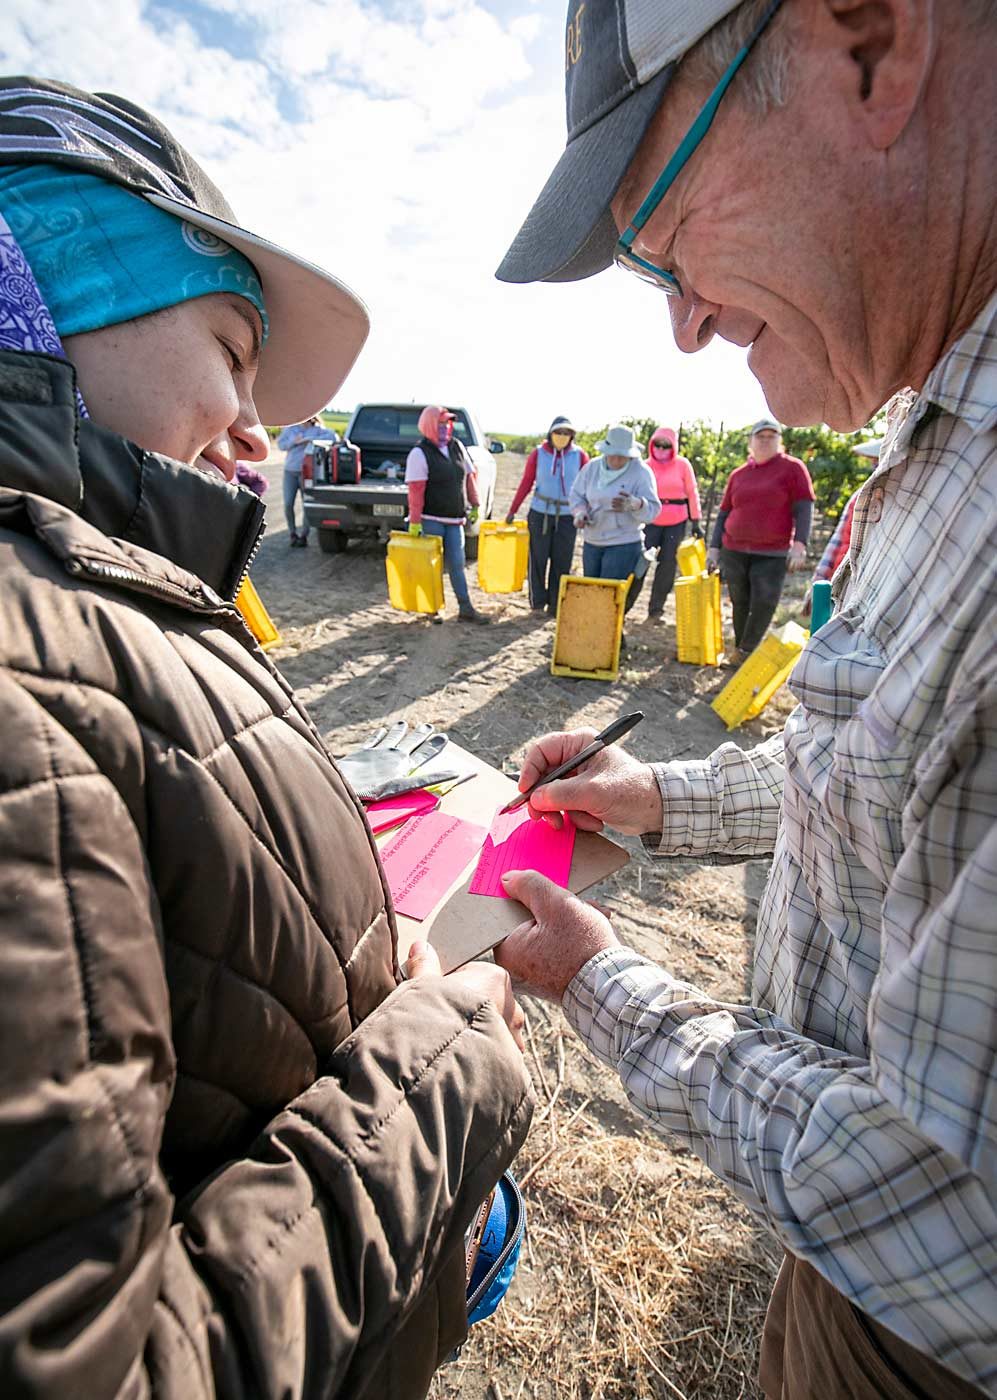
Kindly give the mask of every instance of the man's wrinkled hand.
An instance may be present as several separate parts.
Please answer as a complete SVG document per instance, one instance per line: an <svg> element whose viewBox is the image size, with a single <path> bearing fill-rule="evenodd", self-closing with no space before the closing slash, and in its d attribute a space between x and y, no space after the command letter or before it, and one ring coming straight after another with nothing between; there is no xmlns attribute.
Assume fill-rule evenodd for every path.
<svg viewBox="0 0 997 1400"><path fill-rule="evenodd" d="M535 872L515 870L502 876L505 890L529 910L532 918L518 926L494 951L495 960L510 974L519 989L537 997L560 1004L568 985L585 963L604 949L619 946L611 925L603 913Z"/></svg>
<svg viewBox="0 0 997 1400"><path fill-rule="evenodd" d="M525 1021L523 1012L515 998L508 973L494 963L475 961L447 975L447 982L461 985L480 999L491 1001L502 1016L520 1051L525 1049L523 1034ZM403 968L404 975L411 981L424 977L441 976L441 967L437 951L427 942L418 939L411 946L408 959Z"/></svg>
<svg viewBox="0 0 997 1400"><path fill-rule="evenodd" d="M567 813L578 829L601 831L605 824L623 833L639 835L661 831L663 816L661 793L652 769L615 744L604 748L571 776L543 785L529 799L529 813L532 819L542 818L557 829L562 825L562 813ZM548 734L536 741L527 752L518 784L521 793L545 773L574 757L596 737L594 729L582 729L573 732Z"/></svg>

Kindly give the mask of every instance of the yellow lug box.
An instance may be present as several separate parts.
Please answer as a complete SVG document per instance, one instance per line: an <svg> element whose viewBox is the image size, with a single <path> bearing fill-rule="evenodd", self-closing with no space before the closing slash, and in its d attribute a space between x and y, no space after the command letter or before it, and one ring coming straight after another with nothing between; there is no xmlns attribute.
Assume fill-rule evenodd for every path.
<svg viewBox="0 0 997 1400"><path fill-rule="evenodd" d="M723 650L722 623L719 573L708 574L704 571L694 576L678 578L675 583L677 658L682 663L715 666Z"/></svg>
<svg viewBox="0 0 997 1400"><path fill-rule="evenodd" d="M561 577L551 671L553 675L612 681L617 679L625 606L631 579L619 580L566 576Z"/></svg>
<svg viewBox="0 0 997 1400"><path fill-rule="evenodd" d="M809 633L794 622L790 622L777 632L769 633L744 662L712 703L712 707L730 729L758 715L775 692L788 678L809 637Z"/></svg>
<svg viewBox="0 0 997 1400"><path fill-rule="evenodd" d="M478 540L478 582L483 591L490 594L515 593L522 589L527 573L529 546L528 527L526 521L516 521L510 524L498 521L483 521L480 526Z"/></svg>
<svg viewBox="0 0 997 1400"><path fill-rule="evenodd" d="M252 633L263 649L267 649L280 643L281 638L247 573L235 598L235 603Z"/></svg>
<svg viewBox="0 0 997 1400"><path fill-rule="evenodd" d="M386 558L386 572L390 604L398 610L415 613L432 614L443 609L443 542L439 536L413 536L405 532L392 531L390 535Z"/></svg>
<svg viewBox="0 0 997 1400"><path fill-rule="evenodd" d="M706 545L703 539L690 537L681 541L677 549L676 556L679 573L684 577L696 577L706 568Z"/></svg>

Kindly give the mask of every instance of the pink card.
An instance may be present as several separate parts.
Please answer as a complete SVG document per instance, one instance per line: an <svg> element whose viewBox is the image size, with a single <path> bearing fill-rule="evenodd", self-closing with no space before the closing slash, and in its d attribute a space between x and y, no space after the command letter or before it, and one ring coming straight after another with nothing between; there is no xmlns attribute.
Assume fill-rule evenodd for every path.
<svg viewBox="0 0 997 1400"><path fill-rule="evenodd" d="M439 806L440 798L436 795L420 789L406 794L373 802L366 805L367 816L373 832L377 834L398 825L412 817L433 811Z"/></svg>
<svg viewBox="0 0 997 1400"><path fill-rule="evenodd" d="M487 834L484 828L468 821L440 812L431 812L414 818L381 850L381 857L396 908L401 913L418 920L425 918L460 875L476 852L480 849Z"/></svg>
<svg viewBox="0 0 997 1400"><path fill-rule="evenodd" d="M511 813L497 814L493 821L469 887L471 893L507 898L500 876L509 870L531 869L543 875L562 887L567 887L575 839L575 827L566 817L561 830L555 830L545 822L531 820L525 806Z"/></svg>

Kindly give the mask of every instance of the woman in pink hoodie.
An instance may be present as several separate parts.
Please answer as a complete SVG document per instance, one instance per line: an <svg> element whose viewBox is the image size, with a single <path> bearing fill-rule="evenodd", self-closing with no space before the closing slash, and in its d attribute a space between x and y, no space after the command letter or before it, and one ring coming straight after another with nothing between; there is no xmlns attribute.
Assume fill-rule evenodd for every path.
<svg viewBox="0 0 997 1400"><path fill-rule="evenodd" d="M661 617L665 601L673 586L676 568L676 551L691 521L693 534L702 538L701 509L696 480L691 463L677 453L677 434L673 428L662 426L655 431L649 440L648 463L655 478L661 509L653 522L645 527L645 547L659 549L647 616L653 620Z"/></svg>

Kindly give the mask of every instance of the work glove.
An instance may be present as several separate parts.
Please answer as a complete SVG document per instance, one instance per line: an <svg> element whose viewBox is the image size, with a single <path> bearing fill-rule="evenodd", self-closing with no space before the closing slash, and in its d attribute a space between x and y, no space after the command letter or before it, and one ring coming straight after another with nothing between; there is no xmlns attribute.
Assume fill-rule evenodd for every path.
<svg viewBox="0 0 997 1400"><path fill-rule="evenodd" d="M472 526L478 522L479 516L479 507L473 505L468 512L467 519L468 524Z"/></svg>
<svg viewBox="0 0 997 1400"><path fill-rule="evenodd" d="M692 522L691 534L694 539L701 539L704 537L701 525L698 521Z"/></svg>
<svg viewBox="0 0 997 1400"><path fill-rule="evenodd" d="M573 521L576 529L583 529L589 522L589 515L584 511L579 511L573 515Z"/></svg>
<svg viewBox="0 0 997 1400"><path fill-rule="evenodd" d="M706 561L707 571L712 574L718 570L720 561L720 551L716 548L708 548L706 556Z"/></svg>
<svg viewBox="0 0 997 1400"><path fill-rule="evenodd" d="M423 532L423 527L421 522L410 522L408 528L408 532L411 536L416 537L422 536Z"/></svg>
<svg viewBox="0 0 997 1400"><path fill-rule="evenodd" d="M510 525L514 523L516 518L515 516L515 512L509 511L505 517L505 521L506 525Z"/></svg>
<svg viewBox="0 0 997 1400"><path fill-rule="evenodd" d="M611 503L611 507L614 511L619 512L635 513L639 511L643 503L641 497L634 497L627 494L620 494L612 499Z"/></svg>

